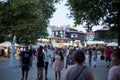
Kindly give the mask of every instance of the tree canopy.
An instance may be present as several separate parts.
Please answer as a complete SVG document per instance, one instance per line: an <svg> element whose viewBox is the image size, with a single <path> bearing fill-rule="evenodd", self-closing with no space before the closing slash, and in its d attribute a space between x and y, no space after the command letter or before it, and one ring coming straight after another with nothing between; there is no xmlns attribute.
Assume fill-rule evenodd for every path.
<svg viewBox="0 0 120 80"><path fill-rule="evenodd" d="M112 30L113 31L117 32L119 46L120 44L120 22L119 24L120 18L120 0L68 0L67 6L69 6L70 11L71 15L70 16L74 18L75 22L75 25L77 25L85 23L85 26L83 26L87 28L87 32L88 31L92 30L92 27L97 25L101 25L105 24L103 25L110 27Z"/></svg>
<svg viewBox="0 0 120 80"><path fill-rule="evenodd" d="M0 1L0 36L2 37L6 37L6 40L12 40L11 35L16 35L17 39L17 42L20 43L28 44L33 43L39 38L41 37L45 37L48 36L47 29L48 24L49 22L49 18L51 18L53 13L55 10L55 9L54 5L57 0L8 0L4 1Z"/></svg>

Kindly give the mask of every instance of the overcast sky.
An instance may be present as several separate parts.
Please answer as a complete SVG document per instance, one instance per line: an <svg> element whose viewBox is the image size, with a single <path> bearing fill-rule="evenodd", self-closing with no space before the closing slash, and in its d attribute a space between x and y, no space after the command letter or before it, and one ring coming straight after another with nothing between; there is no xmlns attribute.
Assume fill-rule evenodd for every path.
<svg viewBox="0 0 120 80"><path fill-rule="evenodd" d="M55 13L54 11L53 17L50 19L50 21L49 25L54 26L58 26L59 27L65 25L70 25L70 27L73 27L74 23L73 19L69 19L67 15L68 13L69 15L69 11L67 7L66 5L65 7L65 4L67 0L64 0L60 3L62 4L57 4L56 7L57 8ZM80 31L86 32L84 28L83 29L82 25L78 26L75 28ZM98 29L103 28L101 26L97 27L99 26L95 27L93 27L93 31L97 30Z"/></svg>
<svg viewBox="0 0 120 80"><path fill-rule="evenodd" d="M69 14L69 11L65 5L66 1L67 0L64 0L60 3L62 4L57 4L56 7L57 8L55 14L54 12L53 16L50 21L50 25L60 26L63 25L70 25L68 24L73 25L73 20L68 18L67 15L68 12Z"/></svg>

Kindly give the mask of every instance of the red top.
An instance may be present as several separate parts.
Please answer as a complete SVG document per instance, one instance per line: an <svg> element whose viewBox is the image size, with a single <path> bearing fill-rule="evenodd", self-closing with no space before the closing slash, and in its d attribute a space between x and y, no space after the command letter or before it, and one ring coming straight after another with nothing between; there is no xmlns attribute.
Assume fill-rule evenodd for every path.
<svg viewBox="0 0 120 80"><path fill-rule="evenodd" d="M111 53L112 51L108 48L106 48L105 53L106 58L107 57L111 57Z"/></svg>

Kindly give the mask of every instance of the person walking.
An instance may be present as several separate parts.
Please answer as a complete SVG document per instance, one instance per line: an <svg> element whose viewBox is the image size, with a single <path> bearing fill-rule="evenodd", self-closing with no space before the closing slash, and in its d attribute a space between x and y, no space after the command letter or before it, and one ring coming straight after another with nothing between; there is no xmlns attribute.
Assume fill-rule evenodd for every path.
<svg viewBox="0 0 120 80"><path fill-rule="evenodd" d="M44 56L45 58L43 51L43 46L40 46L37 50L37 80L39 80L43 79L43 74L44 62Z"/></svg>
<svg viewBox="0 0 120 80"><path fill-rule="evenodd" d="M95 47L93 47L92 53L93 65L94 69L96 67L97 57L97 52Z"/></svg>
<svg viewBox="0 0 120 80"><path fill-rule="evenodd" d="M66 58L66 68L71 65L75 64L74 57L74 50L72 49L70 49L68 54Z"/></svg>
<svg viewBox="0 0 120 80"><path fill-rule="evenodd" d="M32 55L29 50L27 45L25 48L25 51L21 52L20 56L20 60L22 71L22 79L20 80L24 80L25 77L25 80L28 80L28 72L31 65L32 67Z"/></svg>
<svg viewBox="0 0 120 80"><path fill-rule="evenodd" d="M62 54L61 49L57 49L55 54L53 58L53 68L55 72L55 80L60 80L61 76L61 70L63 69L64 65L64 61L63 52Z"/></svg>
<svg viewBox="0 0 120 80"><path fill-rule="evenodd" d="M36 49L31 46L33 45L30 45L30 49L29 49L32 55L32 60L34 64L36 57Z"/></svg>
<svg viewBox="0 0 120 80"><path fill-rule="evenodd" d="M108 46L107 49L106 47L104 54L105 52L105 56L106 60L107 68L110 66L111 60L111 54L112 52Z"/></svg>
<svg viewBox="0 0 120 80"><path fill-rule="evenodd" d="M94 78L93 74L92 69L84 64L85 59L85 55L83 51L79 50L78 50L74 53L74 57L76 64L69 66L66 71L65 76L65 80L94 80Z"/></svg>
<svg viewBox="0 0 120 80"><path fill-rule="evenodd" d="M108 75L108 80L120 80L120 48L116 50L112 53L112 63L113 67L111 68L110 69Z"/></svg>
<svg viewBox="0 0 120 80"><path fill-rule="evenodd" d="M52 62L55 51L56 50L52 47L49 48L50 55L51 59L50 57L50 65L52 68L53 60Z"/></svg>
<svg viewBox="0 0 120 80"><path fill-rule="evenodd" d="M89 66L91 66L92 58L92 49L90 47L88 50L88 56L89 62Z"/></svg>
<svg viewBox="0 0 120 80"><path fill-rule="evenodd" d="M43 51L43 52L45 56L44 62L45 72L45 80L49 79L47 78L48 72L49 60L50 62L51 55L46 45L45 44Z"/></svg>

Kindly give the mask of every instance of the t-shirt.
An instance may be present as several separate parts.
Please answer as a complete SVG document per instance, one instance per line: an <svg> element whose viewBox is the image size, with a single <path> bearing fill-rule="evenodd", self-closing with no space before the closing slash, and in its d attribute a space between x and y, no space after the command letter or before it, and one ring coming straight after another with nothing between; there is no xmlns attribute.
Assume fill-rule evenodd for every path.
<svg viewBox="0 0 120 80"><path fill-rule="evenodd" d="M80 75L78 76L76 80L92 80L93 76L92 69L91 68L86 66L82 72L80 74L78 73L82 70L83 66L82 67L78 67L76 64L74 65L69 66L66 72L65 76L65 80L74 80L78 74ZM84 64L84 66L85 66L85 65Z"/></svg>
<svg viewBox="0 0 120 80"><path fill-rule="evenodd" d="M107 57L111 57L112 50L111 52L111 50L107 48L105 51L105 56Z"/></svg>
<svg viewBox="0 0 120 80"><path fill-rule="evenodd" d="M50 55L51 55L49 51L49 50L44 51L46 50L43 51L43 52L45 56L44 62L49 62Z"/></svg>
<svg viewBox="0 0 120 80"><path fill-rule="evenodd" d="M32 57L30 52L23 51L21 54L22 60L22 64L25 65L30 65L30 61L31 57Z"/></svg>

